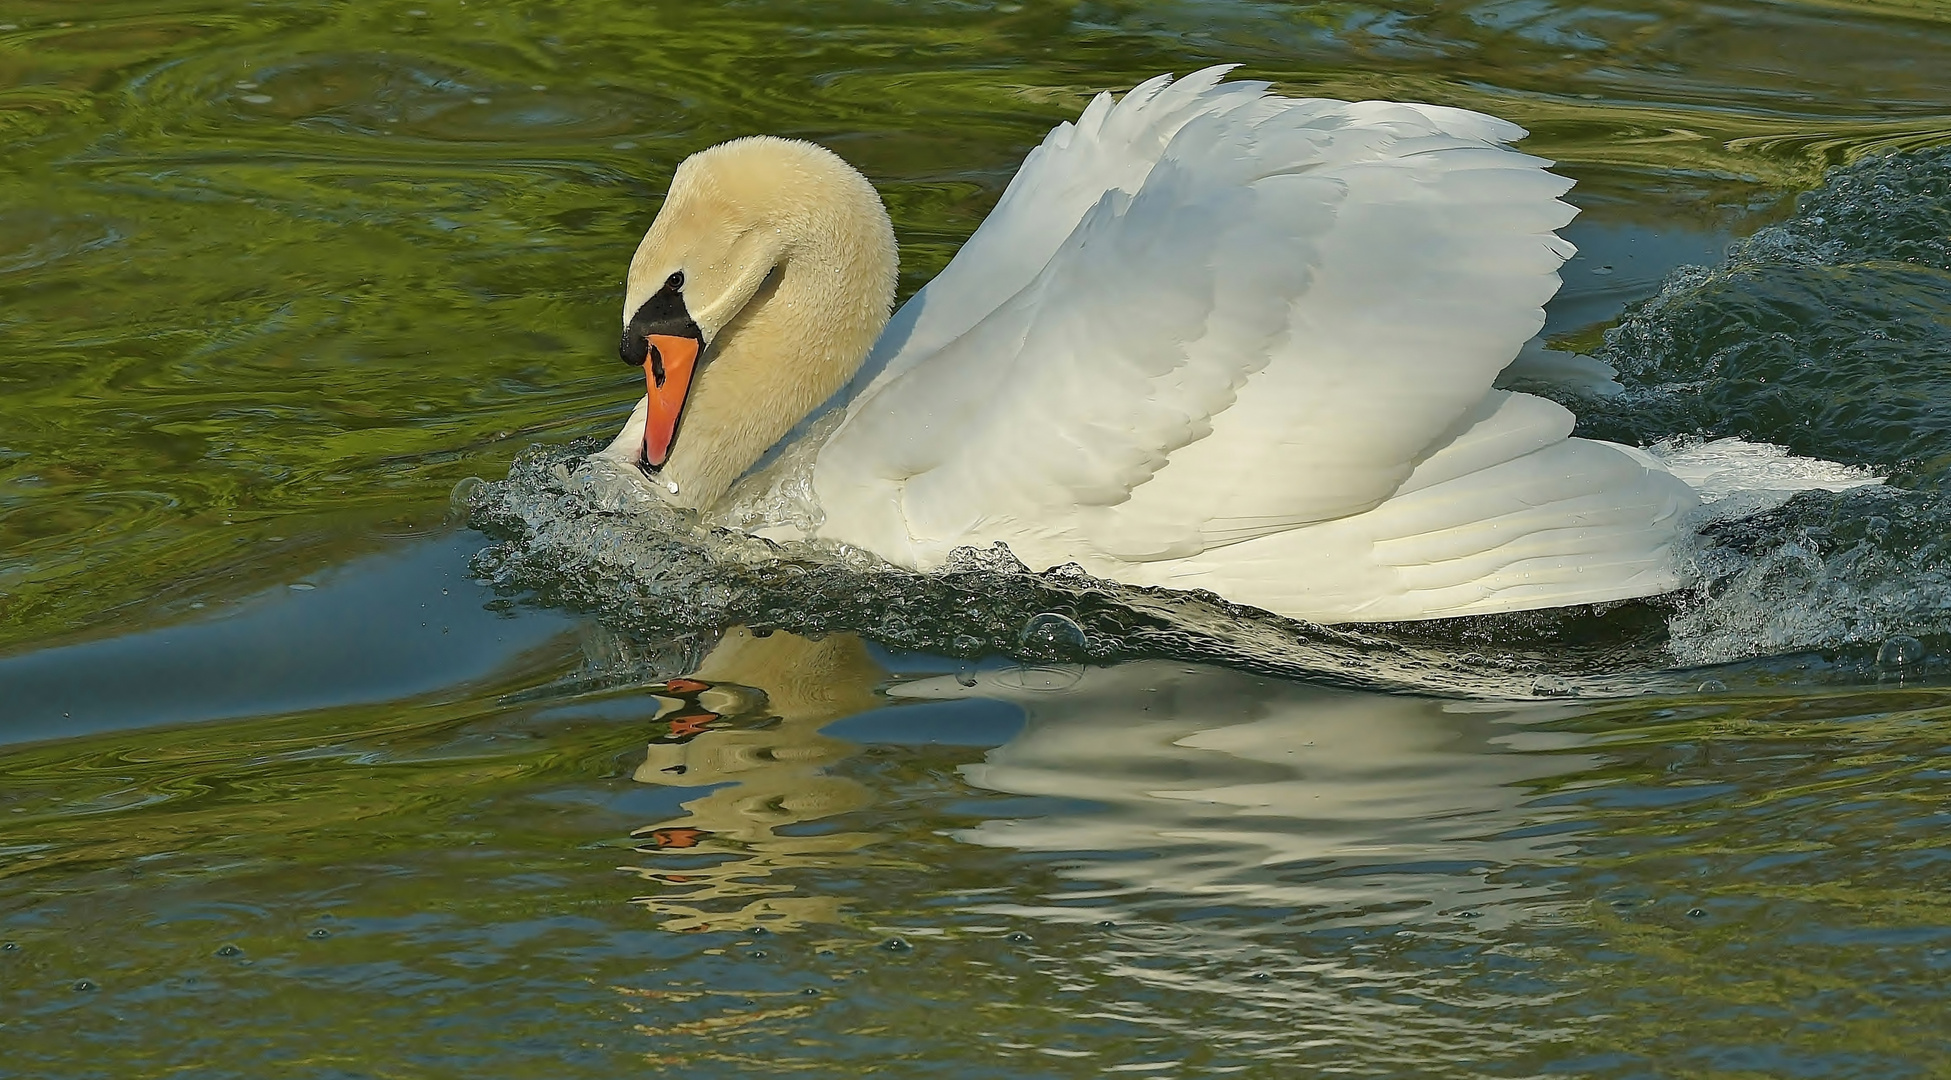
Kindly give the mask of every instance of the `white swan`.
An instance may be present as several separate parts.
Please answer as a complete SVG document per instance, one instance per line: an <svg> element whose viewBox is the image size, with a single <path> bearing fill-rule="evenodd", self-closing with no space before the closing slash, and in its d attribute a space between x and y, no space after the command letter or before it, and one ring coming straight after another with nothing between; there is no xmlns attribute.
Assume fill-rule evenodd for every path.
<svg viewBox="0 0 1951 1080"><path fill-rule="evenodd" d="M898 263L892 226L872 185L828 150L763 136L720 145L685 160L629 267L622 355L646 368L648 394L604 457L640 466L673 503L707 509L810 412L832 399L845 411L811 465L822 534L921 570L939 566L956 547L1004 541L1032 569L1068 563L1128 584L1210 590L1234 601L1317 622L1409 620L1652 596L1684 584L1673 550L1697 493L1642 450L1571 437L1573 415L1550 400L1492 389L1492 381L1537 331L1572 246L1553 233L1576 213L1558 198L1572 183L1505 145L1526 132L1499 119L1443 106L1282 98L1216 69L1146 82L1115 103L1104 94L1031 153L992 213L944 271L888 321Z"/></svg>

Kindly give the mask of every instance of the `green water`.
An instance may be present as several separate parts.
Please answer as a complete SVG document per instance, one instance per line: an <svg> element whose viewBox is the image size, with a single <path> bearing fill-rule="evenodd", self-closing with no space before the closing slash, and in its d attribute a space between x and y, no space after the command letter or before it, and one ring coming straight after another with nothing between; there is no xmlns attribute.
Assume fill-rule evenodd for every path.
<svg viewBox="0 0 1951 1080"><path fill-rule="evenodd" d="M1584 349L1671 270L1793 214L1793 197L1861 154L1951 143L1951 8L1928 0L1849 2L927 4L0 1L0 995L0 1075L361 1077L678 1075L1157 1076L1951 1076L1950 745L1938 626L1915 612L1945 593L1940 537L1871 550L1878 592L1816 556L1806 592L1850 608L1848 644L1915 633L1930 656L1878 666L1815 650L1679 679L1634 700L1493 705L1334 690L1191 663L1154 661L1081 671L905 653L853 638L642 633L646 622L480 585L468 560L488 540L449 520L457 480L501 477L524 447L612 432L642 387L613 358L621 271L674 165L692 150L755 131L819 139L858 164L884 191L903 246L903 293L929 279L982 217L1026 150L1097 91L1222 61L1295 94L1421 98L1508 115L1578 183L1575 259L1547 332ZM1872 335L1835 311L1910 312L1909 363L1944 339L1942 237L1919 233L1902 252L1799 267L1821 325ZM1608 347L1670 378L1703 376L1666 352L1659 310L1749 311L1747 264L1629 325ZM1898 469L1922 489L1948 459L1920 427L1824 439L1785 422L1775 439ZM1795 510L1801 542L1923 521L1850 503ZM1626 631L1615 616L1559 633L1567 654ZM1772 422L1738 400L1707 417L1688 399L1688 424ZM1463 665L1496 626L1434 637ZM1928 390L1942 374L1892 368L1891 382ZM1951 202L1940 172L1905 197ZM710 687L673 695L657 687L689 671ZM1636 435L1653 410L1598 418Z"/></svg>

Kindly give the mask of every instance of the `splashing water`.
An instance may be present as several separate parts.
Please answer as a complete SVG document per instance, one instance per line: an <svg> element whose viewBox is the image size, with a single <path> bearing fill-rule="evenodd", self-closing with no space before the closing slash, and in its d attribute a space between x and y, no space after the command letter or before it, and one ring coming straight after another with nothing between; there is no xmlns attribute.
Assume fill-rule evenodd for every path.
<svg viewBox="0 0 1951 1080"><path fill-rule="evenodd" d="M1608 333L1599 357L1618 369L1624 392L1606 401L1579 401L1580 434L1642 444L1679 435L1703 440L1730 436L1782 445L1793 453L1891 474L1887 487L1803 492L1775 509L1747 518L1727 516L1703 529L1694 556L1703 581L1693 601L1672 619L1669 649L1677 662L1700 665L1815 648L1861 659L1875 655L1884 640L1902 636L1929 654L1904 665L1915 672L1942 667L1951 627L1951 384L1951 147L1873 157L1831 172L1823 186L1800 197L1795 216L1740 243L1720 267L1675 270L1661 290Z"/></svg>
<svg viewBox="0 0 1951 1080"><path fill-rule="evenodd" d="M1583 435L1650 446L1686 467L1737 476L1746 463L1701 452L1702 440L1738 436L1837 464L1816 469L1830 481L1854 469L1893 473L1891 486L1801 493L1764 513L1712 515L1691 552L1703 583L1693 593L1652 601L1386 627L1326 628L1286 620L1208 596L1135 588L1092 578L1072 566L1032 574L1001 547L963 550L936 574L907 572L849 545L745 531L786 519L804 536L806 498L784 458L767 502L750 498L714 523L664 504L608 462L584 460L595 443L530 448L503 482L476 485L461 496L471 521L496 541L476 558L476 570L495 585L603 615L614 627L639 637L711 633L735 623L805 632L858 631L892 646L966 657L998 652L1028 660L1097 661L1149 657L1208 660L1374 688L1546 697L1696 686L1700 679L1653 677L1652 671L1828 649L1832 677L1936 671L1951 633L1951 506L1942 494L1951 466L1951 149L1876 157L1833 171L1822 189L1802 196L1793 219L1753 235L1716 268L1683 267L1609 332L1597 357L1617 368L1624 391L1604 401L1576 400Z"/></svg>

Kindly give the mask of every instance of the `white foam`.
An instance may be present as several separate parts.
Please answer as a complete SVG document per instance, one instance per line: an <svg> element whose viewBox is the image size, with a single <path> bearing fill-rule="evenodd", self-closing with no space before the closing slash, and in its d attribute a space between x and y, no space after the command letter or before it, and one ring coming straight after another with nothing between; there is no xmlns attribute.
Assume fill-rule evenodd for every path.
<svg viewBox="0 0 1951 1080"><path fill-rule="evenodd" d="M1671 472L1697 490L1704 504L1732 500L1739 501L1741 514L1754 513L1779 505L1797 492L1813 490L1838 491L1884 483L1884 477L1866 468L1793 455L1781 446L1729 438L1708 441L1680 438L1663 440L1649 448L1650 454Z"/></svg>

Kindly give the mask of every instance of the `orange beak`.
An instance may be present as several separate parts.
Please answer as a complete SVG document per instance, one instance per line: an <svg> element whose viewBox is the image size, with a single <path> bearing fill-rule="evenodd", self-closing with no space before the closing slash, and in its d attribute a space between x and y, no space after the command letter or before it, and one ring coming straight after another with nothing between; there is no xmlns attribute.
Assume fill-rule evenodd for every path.
<svg viewBox="0 0 1951 1080"><path fill-rule="evenodd" d="M649 355L644 365L648 390L648 404L644 440L645 459L651 467L661 467L668 459L700 350L700 342L690 337L659 335L648 335Z"/></svg>

